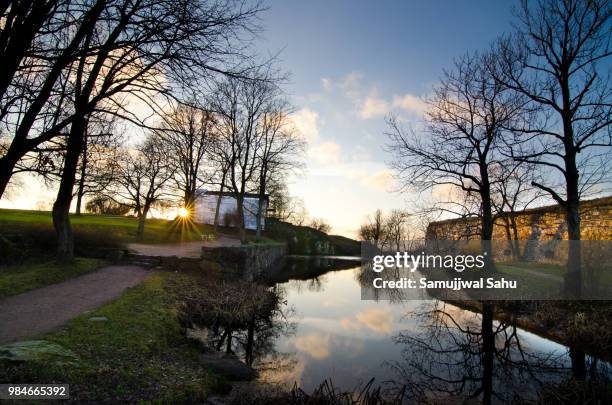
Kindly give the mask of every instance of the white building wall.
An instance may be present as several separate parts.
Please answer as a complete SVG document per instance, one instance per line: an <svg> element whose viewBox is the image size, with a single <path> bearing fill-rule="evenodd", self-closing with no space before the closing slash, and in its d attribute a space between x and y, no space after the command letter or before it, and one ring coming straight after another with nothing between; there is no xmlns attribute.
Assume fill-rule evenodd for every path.
<svg viewBox="0 0 612 405"><path fill-rule="evenodd" d="M194 220L197 222L209 224L214 224L214 221L218 195L202 194L196 199L195 207ZM257 216L258 198L246 197L244 203L245 229L257 230ZM235 198L228 196L222 196L219 210L219 223L222 227L226 225L225 220L227 216L234 215L237 209L237 202ZM262 229L265 229L265 222L266 204L264 200L262 223Z"/></svg>

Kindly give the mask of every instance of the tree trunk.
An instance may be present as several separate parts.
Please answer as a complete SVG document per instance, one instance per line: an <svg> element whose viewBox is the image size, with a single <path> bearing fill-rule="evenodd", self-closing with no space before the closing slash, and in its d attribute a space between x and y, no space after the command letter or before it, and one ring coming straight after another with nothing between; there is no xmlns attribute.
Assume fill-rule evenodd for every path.
<svg viewBox="0 0 612 405"><path fill-rule="evenodd" d="M232 331L229 327L227 330L226 353L231 355L232 351Z"/></svg>
<svg viewBox="0 0 612 405"><path fill-rule="evenodd" d="M83 150L82 157L82 163L80 173L79 183L77 193L76 211L75 214L79 216L81 215L81 211L82 201L84 193L85 180L86 176L86 171L88 162L87 155L87 134L85 134Z"/></svg>
<svg viewBox="0 0 612 405"><path fill-rule="evenodd" d="M482 404L485 405L491 404L492 396L493 372L494 363L495 339L493 329L493 317L494 307L492 303L488 302L483 302L482 319L481 331L482 335L483 370L482 383L483 397Z"/></svg>
<svg viewBox="0 0 612 405"><path fill-rule="evenodd" d="M259 194L257 211L256 218L256 232L257 240L261 238L262 231L263 207L263 202L265 197L267 169L266 170L265 165L262 169L262 173L260 177Z"/></svg>
<svg viewBox="0 0 612 405"><path fill-rule="evenodd" d="M227 174L228 170L224 170L222 176L218 199L217 200L215 213L214 224L214 230L216 234L217 230L219 222L219 214L222 197L223 192Z"/></svg>
<svg viewBox="0 0 612 405"><path fill-rule="evenodd" d="M570 77L569 68L564 67L559 80L562 97L563 107L561 112L561 116L563 124L563 140L565 152L564 160L565 166L566 196L566 217L569 243L568 250L567 272L565 276L564 285L565 293L571 297L576 298L580 298L582 285L581 274L581 248L580 244L581 236L581 230L579 206L580 199L579 184L579 173L576 160L578 151L575 147L572 121L573 119Z"/></svg>
<svg viewBox="0 0 612 405"><path fill-rule="evenodd" d="M566 147L566 191L567 196L566 211L566 219L567 223L569 244L568 249L567 271L564 282L564 287L565 293L571 297L579 299L581 296L582 285L581 268L581 227L580 210L579 187L579 176L576 164L576 153L574 149Z"/></svg>
<svg viewBox="0 0 612 405"><path fill-rule="evenodd" d="M239 232L241 244L246 244L246 232L244 214L244 199L243 195L238 195L236 201L237 199L237 212L238 218Z"/></svg>
<svg viewBox="0 0 612 405"><path fill-rule="evenodd" d="M567 271L564 284L566 293L574 298L580 298L582 286L581 273L581 233L579 205L579 201L568 201L566 214L567 220L569 245L568 254Z"/></svg>
<svg viewBox="0 0 612 405"><path fill-rule="evenodd" d="M520 250L518 238L518 234L516 220L514 211L511 211L508 215L503 217L504 225L505 230L507 239L511 250L511 254L514 259L518 259L520 256Z"/></svg>
<svg viewBox="0 0 612 405"><path fill-rule="evenodd" d="M30 10L21 10L12 22L12 28L14 31L7 43L4 44L3 61L0 65L0 96L4 95L18 69L21 62L27 55L30 47L36 35L40 30L53 6L57 5L57 1L50 0L44 1L38 0L30 3ZM15 11L13 8L21 8L14 1L10 7Z"/></svg>
<svg viewBox="0 0 612 405"><path fill-rule="evenodd" d="M576 345L569 345L569 354L571 362L572 375L574 379L580 380L584 380L586 376L586 356L585 352Z"/></svg>
<svg viewBox="0 0 612 405"><path fill-rule="evenodd" d="M137 239L141 240L143 238L145 225L146 218L148 214L149 208L150 210L150 205L149 203L145 203L142 213L139 217L137 232Z"/></svg>
<svg viewBox="0 0 612 405"><path fill-rule="evenodd" d="M73 122L68 139L66 153L58 193L53 208L52 214L54 227L57 235L57 260L62 263L71 262L74 258L74 243L69 214L79 157L83 149L83 134L87 126L87 119L84 117L79 117Z"/></svg>
<svg viewBox="0 0 612 405"><path fill-rule="evenodd" d="M515 247L513 241L511 230L510 220L507 216L503 216L504 227L508 244L510 248L511 256L514 258L518 257L517 256L517 252L515 251Z"/></svg>
<svg viewBox="0 0 612 405"><path fill-rule="evenodd" d="M195 205L195 191L193 190L190 187L184 190L184 208L185 208L191 213L193 212Z"/></svg>
<svg viewBox="0 0 612 405"><path fill-rule="evenodd" d="M247 336L247 340L245 352L245 363L250 366L253 364L253 357L254 339L254 335L255 323L254 318L248 325Z"/></svg>
<svg viewBox="0 0 612 405"><path fill-rule="evenodd" d="M494 223L493 219L491 198L490 193L490 185L488 175L488 164L481 164L480 171L482 183L480 191L480 195L482 203L481 234L481 249L484 256L485 267L488 271L493 272L495 271L495 266L492 251L492 239Z"/></svg>
<svg viewBox="0 0 612 405"><path fill-rule="evenodd" d="M88 10L70 43L56 60L45 80L40 91L24 114L21 122L15 133L8 151L0 160L0 199L4 193L12 175L14 167L21 158L44 140L39 138L38 141L28 142L28 135L38 116L39 112L46 104L52 91L56 81L63 71L66 64L73 58L75 50L79 47L83 39L106 6L106 0L97 0L95 4Z"/></svg>
<svg viewBox="0 0 612 405"><path fill-rule="evenodd" d="M515 214L512 214L511 219L511 226L513 234L513 242L514 250L516 254L515 258L517 258L517 259L521 256L519 240L518 231L518 227Z"/></svg>
<svg viewBox="0 0 612 405"><path fill-rule="evenodd" d="M17 147L13 147L16 142L14 141L9 148L7 152L4 156L0 158L0 197L1 199L7 187L12 176L13 172L15 166L19 160L25 153L19 153Z"/></svg>

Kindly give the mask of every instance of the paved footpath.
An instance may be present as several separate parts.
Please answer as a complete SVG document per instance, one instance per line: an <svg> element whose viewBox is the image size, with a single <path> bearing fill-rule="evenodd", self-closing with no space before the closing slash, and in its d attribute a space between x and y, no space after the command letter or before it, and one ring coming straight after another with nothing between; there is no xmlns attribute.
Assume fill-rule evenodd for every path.
<svg viewBox="0 0 612 405"><path fill-rule="evenodd" d="M217 239L209 241L197 241L168 244L144 244L134 243L128 244L128 249L138 254L150 256L157 256L161 257L174 256L186 258L201 258L202 248L203 247L241 246L240 239L221 235Z"/></svg>
<svg viewBox="0 0 612 405"><path fill-rule="evenodd" d="M87 311L95 309L108 302L120 297L125 290L140 283L152 273L139 266L127 266L111 266L56 284L44 287L0 300L0 345L54 330L73 318Z"/></svg>

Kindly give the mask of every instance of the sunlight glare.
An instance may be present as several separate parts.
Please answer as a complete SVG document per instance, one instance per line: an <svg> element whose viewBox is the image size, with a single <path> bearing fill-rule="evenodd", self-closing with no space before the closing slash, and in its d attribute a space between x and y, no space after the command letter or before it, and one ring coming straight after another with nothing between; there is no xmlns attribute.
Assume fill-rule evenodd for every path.
<svg viewBox="0 0 612 405"><path fill-rule="evenodd" d="M190 215L189 211L184 207L182 207L178 209L178 216L183 219L187 219Z"/></svg>

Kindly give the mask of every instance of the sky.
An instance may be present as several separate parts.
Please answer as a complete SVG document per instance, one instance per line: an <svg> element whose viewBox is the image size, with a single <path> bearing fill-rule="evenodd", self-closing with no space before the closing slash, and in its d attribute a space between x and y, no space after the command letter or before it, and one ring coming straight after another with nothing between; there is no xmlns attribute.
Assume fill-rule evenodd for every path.
<svg viewBox="0 0 612 405"><path fill-rule="evenodd" d="M385 117L392 113L411 125L418 126L424 110L422 97L427 96L445 69L451 66L454 58L471 51L486 49L495 38L511 29L513 1L454 1L448 0L416 1L322 1L290 1L272 0L262 18L263 32L258 41L262 53L279 54L279 66L292 76L286 88L296 109L294 122L309 142L305 172L290 179L290 193L302 199L311 216L325 218L332 227L332 232L354 237L360 224L375 210L409 209L418 197L409 193L399 193L388 165L391 156L385 151Z"/></svg>
<svg viewBox="0 0 612 405"><path fill-rule="evenodd" d="M306 171L289 179L289 188L292 195L302 199L311 216L324 218L332 227L333 233L354 237L359 226L374 210L408 209L418 196L408 193L400 194L387 164L391 156L385 152L385 116L392 112L407 123L417 126L424 109L422 98L428 94L441 76L443 69L451 66L453 59L469 51L485 49L497 36L511 29L513 1L468 1L436 0L426 1L268 0L268 8L261 16L262 31L254 43L262 56L278 54L278 66L291 76L285 88L295 108L294 124L307 139ZM16 207L35 209L49 209L55 193L30 178L20 178L21 184L0 201L0 207Z"/></svg>

